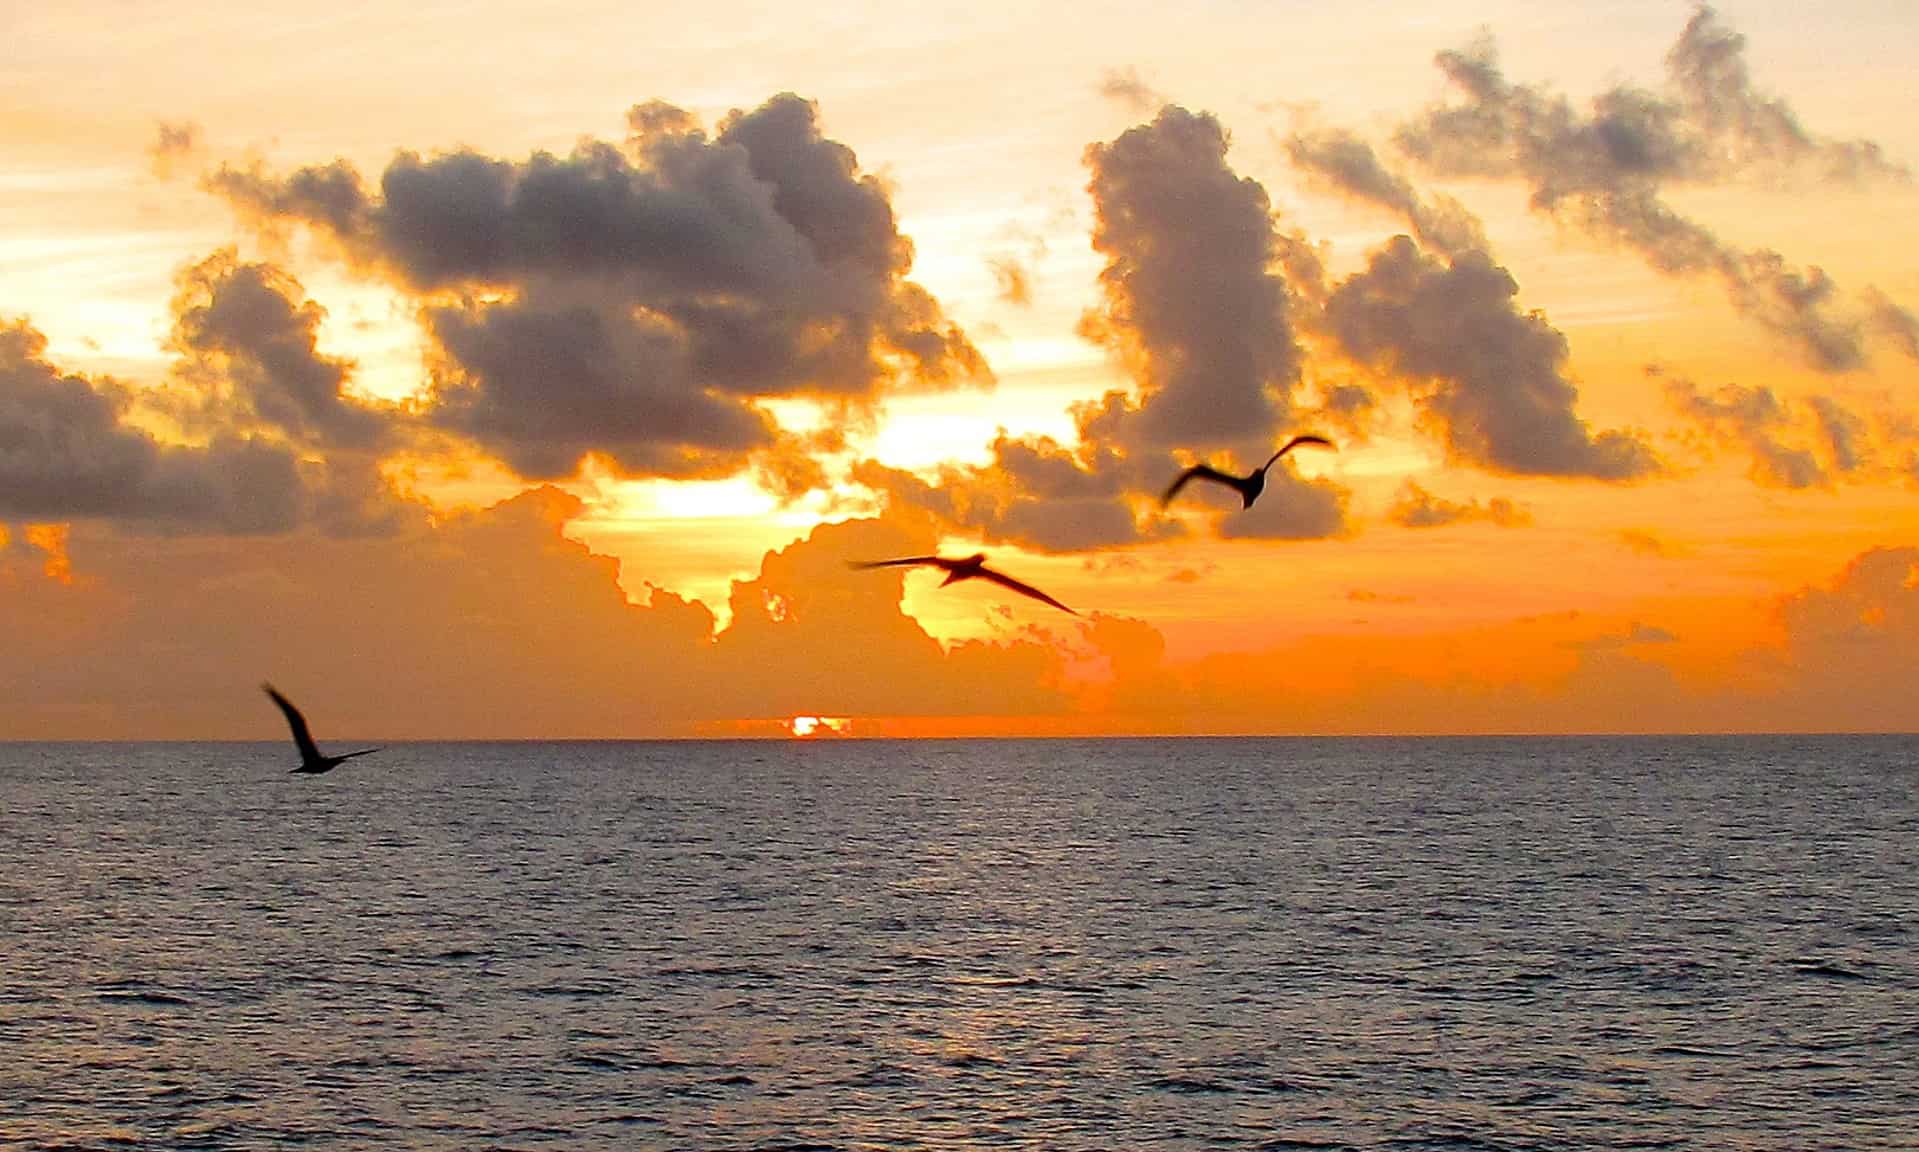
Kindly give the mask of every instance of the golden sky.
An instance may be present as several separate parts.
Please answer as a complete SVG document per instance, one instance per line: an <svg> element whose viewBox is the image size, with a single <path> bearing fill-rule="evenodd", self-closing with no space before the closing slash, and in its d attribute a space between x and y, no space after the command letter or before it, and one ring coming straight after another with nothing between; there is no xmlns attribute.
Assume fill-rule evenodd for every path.
<svg viewBox="0 0 1919 1152"><path fill-rule="evenodd" d="M0 91L0 739L276 737L280 722L254 685L272 678L338 738L1028 734L1919 730L1919 101L1906 59L1919 16L1904 0L1823 4L1357 1L1047 9L1032 5L703 5L700 19L636 4L43 4L5 17L14 57ZM1283 459L1254 508L1202 484L1162 511L1157 494L1190 462L1246 472L1300 431L1337 441ZM1076 608L1077 618L987 584L846 562L972 551Z"/></svg>

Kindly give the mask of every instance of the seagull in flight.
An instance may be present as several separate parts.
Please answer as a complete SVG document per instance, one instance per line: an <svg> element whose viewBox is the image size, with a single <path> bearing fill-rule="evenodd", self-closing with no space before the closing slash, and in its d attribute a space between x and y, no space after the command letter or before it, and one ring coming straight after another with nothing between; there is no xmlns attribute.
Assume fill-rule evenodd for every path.
<svg viewBox="0 0 1919 1152"><path fill-rule="evenodd" d="M984 566L985 553L977 553L969 557L954 559L931 556L910 557L870 562L849 562L854 568L865 569L901 566L928 566L945 570L947 576L940 586L944 587L959 581L977 578L984 579L1077 616L1077 612L1036 588Z"/></svg>
<svg viewBox="0 0 1919 1152"><path fill-rule="evenodd" d="M375 747L335 756L326 756L319 751L302 714L293 703L269 684L263 684L262 688L284 714L291 730L294 741L301 755L301 765L291 771L295 774L324 774L349 759L381 750Z"/></svg>
<svg viewBox="0 0 1919 1152"><path fill-rule="evenodd" d="M1162 508L1170 503L1188 482L1197 478L1213 481L1234 489L1243 499L1243 508L1250 509L1264 490L1267 472L1273 464L1297 447L1307 445L1337 448L1329 439L1316 435L1300 435L1294 437L1283 446L1262 466L1244 478L1221 472L1203 463L1192 466L1178 476L1166 490L1161 499Z"/></svg>

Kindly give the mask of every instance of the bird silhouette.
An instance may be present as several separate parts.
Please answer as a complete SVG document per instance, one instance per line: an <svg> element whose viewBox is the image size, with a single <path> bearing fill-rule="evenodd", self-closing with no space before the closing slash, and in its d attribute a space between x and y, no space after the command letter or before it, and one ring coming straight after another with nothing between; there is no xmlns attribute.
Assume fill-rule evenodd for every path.
<svg viewBox="0 0 1919 1152"><path fill-rule="evenodd" d="M1218 471L1203 463L1190 467L1178 476L1166 490L1161 499L1162 508L1170 503L1188 482L1195 479L1211 480L1231 488L1240 494L1245 509L1250 509L1264 490L1267 472L1274 463L1296 447L1307 445L1337 448L1329 439L1315 435L1302 435L1294 437L1273 454L1265 464L1244 478Z"/></svg>
<svg viewBox="0 0 1919 1152"><path fill-rule="evenodd" d="M904 566L929 566L944 570L947 574L940 586L944 587L959 581L977 578L992 582L1077 616L1078 613L1035 587L984 566L985 553L977 553L969 557L954 559L931 556L910 557L870 562L848 561L852 567L862 569Z"/></svg>
<svg viewBox="0 0 1919 1152"><path fill-rule="evenodd" d="M301 755L301 765L292 770L292 774L324 774L347 760L381 750L377 748L371 748L334 756L323 755L313 739L305 719L299 709L289 700L269 684L262 684L262 688L283 713L290 727L293 739Z"/></svg>

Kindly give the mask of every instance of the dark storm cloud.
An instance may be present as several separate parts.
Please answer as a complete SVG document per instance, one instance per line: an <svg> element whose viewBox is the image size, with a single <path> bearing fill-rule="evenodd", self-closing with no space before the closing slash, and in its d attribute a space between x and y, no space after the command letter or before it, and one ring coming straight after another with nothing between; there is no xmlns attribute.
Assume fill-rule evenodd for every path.
<svg viewBox="0 0 1919 1152"><path fill-rule="evenodd" d="M1518 527L1531 523L1530 514L1507 498L1497 497L1483 503L1476 499L1463 503L1436 496L1412 480L1407 480L1401 485L1387 514L1392 522L1407 528L1431 528L1471 521L1489 522L1500 527Z"/></svg>
<svg viewBox="0 0 1919 1152"><path fill-rule="evenodd" d="M1762 486L1799 489L1825 485L1830 481L1811 450L1788 445L1779 439L1778 433L1790 430L1791 420L1786 407L1769 388L1727 384L1709 395L1686 378L1663 376L1668 401L1724 445L1744 448L1751 456L1750 478ZM1656 369L1650 374L1663 378Z"/></svg>
<svg viewBox="0 0 1919 1152"><path fill-rule="evenodd" d="M22 321L0 328L0 518L26 521L111 520L165 527L247 533L284 530L301 520L305 499L298 461L286 447L222 433L200 448L164 444L128 420L136 394L116 382L63 374L45 359L45 337Z"/></svg>
<svg viewBox="0 0 1919 1152"><path fill-rule="evenodd" d="M1489 250L1481 223L1465 207L1449 197L1435 196L1423 200L1407 178L1386 168L1368 143L1346 131L1322 129L1296 133L1285 141L1285 151L1294 165L1322 180L1343 195L1381 206L1406 220L1422 244L1451 258L1469 251Z"/></svg>
<svg viewBox="0 0 1919 1152"><path fill-rule="evenodd" d="M1506 80L1489 41L1439 55L1437 63L1464 101L1436 106L1400 129L1396 141L1408 156L1439 177L1520 178L1531 187L1533 206L1638 252L1656 269L1672 275L1711 274L1722 281L1735 307L1794 345L1815 368L1835 372L1859 367L1866 359L1857 322L1835 313L1834 286L1819 268L1798 269L1772 249L1738 249L1672 208L1661 196L1668 185L1720 182L1764 171L1808 170L1826 179L1907 178L1904 170L1886 162L1871 143L1827 140L1806 132L1783 103L1757 96L1746 73L1742 39L1720 26L1711 8L1701 7L1668 58L1670 95L1623 86L1605 91L1584 114L1563 96Z"/></svg>
<svg viewBox="0 0 1919 1152"><path fill-rule="evenodd" d="M589 140L563 158L542 152L517 162L465 151L429 157L403 153L386 168L375 196L344 161L275 178L258 171L222 170L211 184L257 220L304 223L334 237L351 259L420 294L475 293L507 301L432 306L428 320L457 381L440 393L451 408L434 419L471 432L507 461L545 476L565 475L585 452L598 452L631 472L678 475L744 465L744 450L770 441L772 427L744 401L756 397L803 395L866 402L892 389L991 380L982 357L929 293L908 279L913 245L899 231L886 190L846 146L821 135L815 105L789 94L724 118L710 136L684 111L656 102L631 110L629 150ZM493 338L510 329L556 359L552 369ZM569 334L588 342L582 351L563 346Z"/></svg>
<svg viewBox="0 0 1919 1152"><path fill-rule="evenodd" d="M1510 474L1580 476L1612 481L1634 480L1658 469L1650 449L1636 437L1614 430L1593 435L1574 411L1578 391L1566 377L1567 340L1538 315L1521 312L1515 302L1517 287L1509 273L1480 252L1466 253L1450 266L1419 251L1411 239L1401 235L1373 254L1366 268L1341 284L1327 303L1327 324L1343 348L1356 359L1432 385L1416 397L1424 415L1435 423L1455 458Z"/></svg>

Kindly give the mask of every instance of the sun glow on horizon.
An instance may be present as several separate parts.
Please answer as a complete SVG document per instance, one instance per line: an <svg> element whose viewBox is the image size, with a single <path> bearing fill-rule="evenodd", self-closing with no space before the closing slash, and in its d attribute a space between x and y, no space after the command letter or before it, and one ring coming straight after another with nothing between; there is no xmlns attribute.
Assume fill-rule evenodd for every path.
<svg viewBox="0 0 1919 1152"><path fill-rule="evenodd" d="M791 734L796 738L821 738L845 735L849 729L850 723L848 718L806 715L795 715L790 722Z"/></svg>

